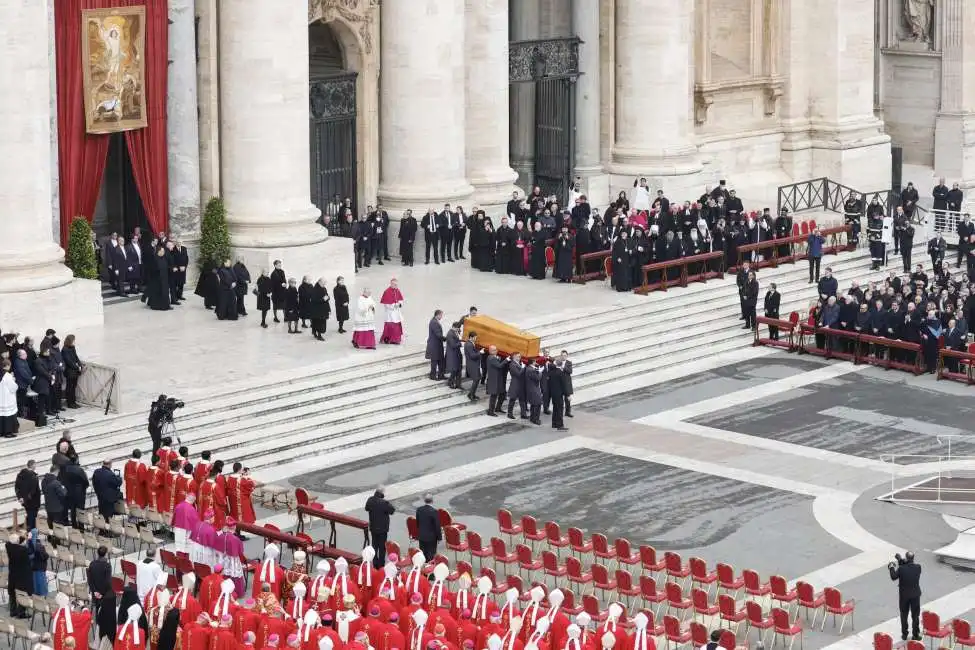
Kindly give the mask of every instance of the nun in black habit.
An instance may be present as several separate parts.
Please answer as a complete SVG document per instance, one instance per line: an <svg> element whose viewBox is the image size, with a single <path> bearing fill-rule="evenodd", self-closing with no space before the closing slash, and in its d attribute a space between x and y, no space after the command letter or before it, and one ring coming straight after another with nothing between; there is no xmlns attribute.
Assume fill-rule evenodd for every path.
<svg viewBox="0 0 975 650"><path fill-rule="evenodd" d="M626 292L632 290L632 273L631 268L632 264L630 247L625 230L621 231L612 248L612 268L611 285L619 292Z"/></svg>
<svg viewBox="0 0 975 650"><path fill-rule="evenodd" d="M257 308L261 313L261 328L267 328L266 318L268 312L271 308L271 279L267 274L266 269L262 269L261 273L256 282L254 293L256 297Z"/></svg>
<svg viewBox="0 0 975 650"><path fill-rule="evenodd" d="M229 260L225 260L223 267L218 270L219 288L217 299L216 317L220 320L237 320L238 314L236 302L237 302L236 285L237 279Z"/></svg>
<svg viewBox="0 0 975 650"><path fill-rule="evenodd" d="M126 621L128 609L133 605L137 605L142 611L138 624L144 635L148 635L149 628L148 624L148 620L138 595L137 589L135 584L129 584L124 587L121 597L118 600L118 607L115 614L116 620ZM113 627L112 632L113 640L116 631Z"/></svg>
<svg viewBox="0 0 975 650"><path fill-rule="evenodd" d="M216 275L218 268L210 262L205 262L202 266L201 272L194 293L204 299L204 307L209 310L215 308L219 282Z"/></svg>
<svg viewBox="0 0 975 650"><path fill-rule="evenodd" d="M149 269L147 279L147 286L146 293L148 306L154 310L172 310L170 303L170 291L169 282L170 270L165 248L159 247L155 252L154 256L148 263Z"/></svg>
<svg viewBox="0 0 975 650"><path fill-rule="evenodd" d="M346 333L343 326L344 322L349 321L349 297L348 290L344 283L344 277L337 277L337 283L333 290L333 294L335 306L336 316L338 323L338 333Z"/></svg>
<svg viewBox="0 0 975 650"><path fill-rule="evenodd" d="M117 618L116 614L117 604L117 597L113 590L106 594L102 594L96 605L97 610L95 620L98 630L98 635L99 641L106 638L110 647L114 643L117 627Z"/></svg>
<svg viewBox="0 0 975 650"><path fill-rule="evenodd" d="M237 314L243 317L247 315L244 299L247 293L248 285L251 281L249 271L242 261L238 260L233 266L233 270L236 281L236 285L235 289Z"/></svg>
<svg viewBox="0 0 975 650"><path fill-rule="evenodd" d="M180 610L174 608L166 612L159 634L156 650L175 650L180 637Z"/></svg>

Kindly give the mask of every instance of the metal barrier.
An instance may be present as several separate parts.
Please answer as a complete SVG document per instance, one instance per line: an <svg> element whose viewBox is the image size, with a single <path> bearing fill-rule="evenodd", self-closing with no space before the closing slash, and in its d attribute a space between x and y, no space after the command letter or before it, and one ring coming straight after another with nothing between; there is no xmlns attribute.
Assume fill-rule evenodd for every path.
<svg viewBox="0 0 975 650"><path fill-rule="evenodd" d="M877 497L878 500L890 502L947 503L975 504L975 456L954 456L950 454L946 455L887 454L880 454L880 461L890 466L890 493ZM908 477L902 476L901 467L921 464L936 464L936 472L920 480L915 474ZM974 469L959 468L959 465L972 467Z"/></svg>
<svg viewBox="0 0 975 650"><path fill-rule="evenodd" d="M799 252L793 252L793 245L806 244L809 234L767 240L760 242L739 246L737 250L738 254L736 265L727 272L735 272L752 253L760 253L763 259L755 261L749 260L752 268L777 267L779 263L793 263L808 258L807 251ZM828 238L830 243L822 247L823 255L840 253L838 252L853 250L850 237L852 230L851 226L845 225L821 229L821 233L824 238ZM789 255L780 255L779 247L789 246L790 251ZM765 253L765 249L770 249L770 253ZM846 235L842 239L839 235Z"/></svg>
<svg viewBox="0 0 975 650"><path fill-rule="evenodd" d="M792 213L817 209L844 214L844 203L854 191L862 199L865 207L876 197L883 206L886 214L899 203L899 197L890 190L883 190L864 192L831 180L827 176L778 187L777 214L785 207Z"/></svg>
<svg viewBox="0 0 975 650"><path fill-rule="evenodd" d="M928 231L930 236L940 233L945 235L950 245L956 245L957 239L957 227L960 222L964 220L964 213L960 212L943 210L924 210L925 215L928 216ZM955 235L955 237L949 237L946 235Z"/></svg>

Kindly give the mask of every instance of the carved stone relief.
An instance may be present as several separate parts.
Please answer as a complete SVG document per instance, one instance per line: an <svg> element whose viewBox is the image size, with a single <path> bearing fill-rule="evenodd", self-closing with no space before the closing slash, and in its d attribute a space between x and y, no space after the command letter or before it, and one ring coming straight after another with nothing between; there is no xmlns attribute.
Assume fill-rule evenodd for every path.
<svg viewBox="0 0 975 650"><path fill-rule="evenodd" d="M373 52L374 46L372 31L376 10L380 5L380 0L309 0L308 9L308 23L317 21L330 22L340 18L355 28L362 42L364 53L369 54Z"/></svg>

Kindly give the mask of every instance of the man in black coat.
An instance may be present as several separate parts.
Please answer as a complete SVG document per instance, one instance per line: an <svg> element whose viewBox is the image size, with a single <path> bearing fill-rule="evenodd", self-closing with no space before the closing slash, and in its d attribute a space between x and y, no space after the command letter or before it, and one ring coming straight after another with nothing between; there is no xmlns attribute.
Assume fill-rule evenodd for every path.
<svg viewBox="0 0 975 650"><path fill-rule="evenodd" d="M902 639L907 641L908 633L908 612L911 612L912 636L914 640L921 640L919 623L921 590L919 582L922 570L920 565L914 562L914 556L912 552L907 552L903 558L899 554L895 555L896 561L888 564L891 580L898 582L899 606L901 625Z"/></svg>
<svg viewBox="0 0 975 650"><path fill-rule="evenodd" d="M505 387L504 384L503 373L505 362L498 356L496 346L491 345L488 351L487 364L487 392L489 396L487 415L496 417L500 410L500 404Z"/></svg>
<svg viewBox="0 0 975 650"><path fill-rule="evenodd" d="M26 465L18 474L15 480L15 494L18 501L24 508L26 513L26 527L28 531L36 527L36 517L41 505L41 493L39 481L35 469L35 460L29 460Z"/></svg>
<svg viewBox="0 0 975 650"><path fill-rule="evenodd" d="M428 563L436 556L438 544L442 537L442 532L438 510L432 506L433 498L429 493L424 495L424 504L417 509L415 515L418 531L417 536L420 549Z"/></svg>
<svg viewBox="0 0 975 650"><path fill-rule="evenodd" d="M476 393L481 379L481 353L476 344L476 333L471 333L467 341L464 345L464 351L466 375L472 382L468 395L469 401L476 401L478 398Z"/></svg>
<svg viewBox="0 0 975 650"><path fill-rule="evenodd" d="M461 333L461 324L455 321L446 335L446 355L445 368L448 378L448 387L456 389L461 389L461 373L463 369L463 344L460 337Z"/></svg>
<svg viewBox="0 0 975 650"><path fill-rule="evenodd" d="M106 522L110 522L116 511L116 504L122 500L123 496L121 492L122 478L111 469L112 464L110 460L106 460L93 474L91 483L97 499L99 512Z"/></svg>
<svg viewBox="0 0 975 650"><path fill-rule="evenodd" d="M413 266L414 262L414 245L418 227L418 223L411 210L407 209L404 214L400 222L399 234L401 263L405 266Z"/></svg>
<svg viewBox="0 0 975 650"><path fill-rule="evenodd" d="M507 389L508 406L507 415L509 419L516 419L513 413L516 400L519 406L521 419L528 419L529 417L526 406L526 386L525 367L522 363L522 358L520 353L516 352L510 358L508 362L508 372L510 379Z"/></svg>
<svg viewBox="0 0 975 650"><path fill-rule="evenodd" d="M75 461L63 466L59 476L60 480L67 492L67 506L68 516L72 527L83 531L83 526L78 520L77 511L85 508L87 491L90 486L90 482L83 468Z"/></svg>
<svg viewBox="0 0 975 650"><path fill-rule="evenodd" d="M8 569L8 600L11 616L18 618L30 618L31 614L24 608L17 605L15 591L20 590L33 595L33 578L30 560L27 549L20 535L15 533L5 544L5 548L9 563Z"/></svg>
<svg viewBox="0 0 975 650"><path fill-rule="evenodd" d="M439 247L440 260L443 261L453 262L452 239L451 223L452 215L450 204L445 204L443 211L436 216L437 236Z"/></svg>
<svg viewBox="0 0 975 650"><path fill-rule="evenodd" d="M438 227L436 215L431 208L421 219L420 226L423 230L424 234L425 250L425 264L430 264L431 249L433 253L435 264L440 264L438 244Z"/></svg>
<svg viewBox="0 0 975 650"><path fill-rule="evenodd" d="M764 317L778 319L779 315L781 295L778 293L776 283L771 283L770 287L765 296L764 301ZM772 340L778 340L779 336L778 328L773 326L769 326L769 338Z"/></svg>
<svg viewBox="0 0 975 650"><path fill-rule="evenodd" d="M87 570L87 579L89 590L92 596L92 602L94 607L94 611L96 616L103 596L110 593L112 589L112 569L111 565L107 559L108 549L104 546L100 546L97 550L97 556L95 560L91 561Z"/></svg>
<svg viewBox="0 0 975 650"><path fill-rule="evenodd" d="M65 487L58 478L59 467L52 465L49 472L41 480L41 491L43 495L48 522L67 525L68 493Z"/></svg>
<svg viewBox="0 0 975 650"><path fill-rule="evenodd" d="M375 552L373 562L374 568L379 569L383 568L385 564L386 544L390 522L390 516L395 513L395 508L385 499L384 486L379 486L373 495L366 500L365 509L368 513L371 544Z"/></svg>
<svg viewBox="0 0 975 650"><path fill-rule="evenodd" d="M442 380L444 377L444 365L445 360L444 345L445 338L441 321L443 317L443 311L437 308L428 326L428 336L426 347L425 358L430 361L430 368L429 379L434 380Z"/></svg>
<svg viewBox="0 0 975 650"><path fill-rule="evenodd" d="M546 371L549 395L552 401L552 427L559 431L567 431L563 420L565 400L565 382L563 369L553 361L549 361L546 367Z"/></svg>
<svg viewBox="0 0 975 650"><path fill-rule="evenodd" d="M742 265L738 270L736 276L736 283L738 288L741 306L741 315L740 320L746 320L746 313L744 293L748 280L748 275L750 271L750 264L748 260L744 260Z"/></svg>

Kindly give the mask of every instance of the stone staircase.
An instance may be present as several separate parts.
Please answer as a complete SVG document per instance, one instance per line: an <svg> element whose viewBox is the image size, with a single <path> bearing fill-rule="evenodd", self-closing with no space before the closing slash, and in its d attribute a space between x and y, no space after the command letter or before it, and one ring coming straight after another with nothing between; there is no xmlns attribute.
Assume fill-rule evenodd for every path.
<svg viewBox="0 0 975 650"><path fill-rule="evenodd" d="M408 436L430 440L499 423L497 419L484 417L485 400L472 405L463 394L428 379L422 347L407 347L388 358L365 363L300 368L281 377L267 377L222 389L218 387L207 398L188 402L176 415L180 438L195 457L206 448L227 461L240 461L253 469L258 477L269 482L286 478L280 467L326 456L340 463L364 452L369 443ZM752 345L752 332L743 330L734 276L640 297L626 295L620 307L586 314L584 305L574 305L577 311L539 315L516 324L540 335L544 346L554 353L567 348L573 357L575 392L608 385L701 359L703 350L710 356ZM104 459L123 460L136 448L150 447L144 412L103 418L87 426L72 426L73 440L84 462L93 466ZM26 432L0 445L0 522L9 522L13 505L13 480L27 458L36 457L41 474L53 449L51 430ZM782 295L781 314L806 309L816 295L805 262L758 271L762 292L774 281ZM863 283L884 278L888 271L870 272L868 252L860 250L825 259L844 290L854 278ZM914 253L922 259L923 244Z"/></svg>
<svg viewBox="0 0 975 650"><path fill-rule="evenodd" d="M119 295L108 282L102 282L101 289L101 293L104 306L108 306L118 304L135 301L139 300L141 294L137 293L132 294L128 294L124 297Z"/></svg>

